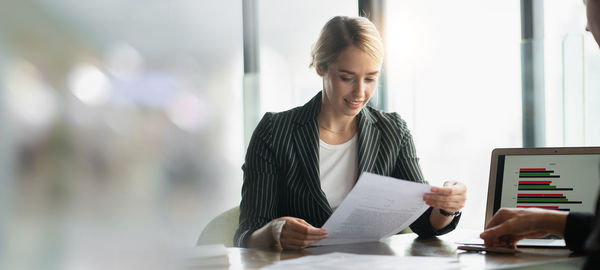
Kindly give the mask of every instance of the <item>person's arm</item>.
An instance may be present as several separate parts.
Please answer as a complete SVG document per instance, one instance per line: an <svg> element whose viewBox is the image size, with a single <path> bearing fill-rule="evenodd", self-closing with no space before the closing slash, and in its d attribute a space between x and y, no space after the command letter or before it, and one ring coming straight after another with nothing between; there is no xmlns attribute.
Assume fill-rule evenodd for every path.
<svg viewBox="0 0 600 270"><path fill-rule="evenodd" d="M455 216L446 216L441 214L440 209L441 208L433 208L430 217L430 222L433 229L437 231L447 226L453 221L454 217Z"/></svg>
<svg viewBox="0 0 600 270"><path fill-rule="evenodd" d="M248 148L245 163L242 167L244 171L244 182L242 188L242 199L240 205L239 227L234 236L234 244L239 247L260 248L268 248L279 245L285 249L301 249L311 245L328 236L326 230L316 228L299 218L291 217L278 217L278 185L279 173L276 165L273 147L270 143L272 139L272 133L271 113L266 113L254 132Z"/></svg>
<svg viewBox="0 0 600 270"><path fill-rule="evenodd" d="M584 250L587 255L586 261L582 269L600 269L600 198L598 198L596 204L596 208L595 213L589 221L591 230L585 242Z"/></svg>
<svg viewBox="0 0 600 270"><path fill-rule="evenodd" d="M515 248L518 241L525 238L533 238L542 237L551 234L559 236L564 236L568 212L530 208L525 209L507 208L502 208L495 214L487 225L485 231L479 235L484 241L486 246Z"/></svg>
<svg viewBox="0 0 600 270"><path fill-rule="evenodd" d="M242 167L244 174L244 179L242 187L242 198L240 204L239 226L234 237L234 244L239 247L247 247L249 239L253 232L261 228L277 217L278 193L277 169L275 161L275 155L270 144L272 140L272 128L271 113L266 113L254 131L248 147L244 165Z"/></svg>
<svg viewBox="0 0 600 270"><path fill-rule="evenodd" d="M461 215L450 218L450 223L439 229L435 228L432 222L432 215L434 215L433 211L438 211L431 207L430 207L414 222L410 225L410 229L420 237L431 237L445 234L450 232L454 230L458 224Z"/></svg>
<svg viewBox="0 0 600 270"><path fill-rule="evenodd" d="M571 250L578 252L583 252L586 240L590 234L592 229L592 224L594 216L592 213L576 212L571 212L567 215L564 232L564 237L567 247Z"/></svg>

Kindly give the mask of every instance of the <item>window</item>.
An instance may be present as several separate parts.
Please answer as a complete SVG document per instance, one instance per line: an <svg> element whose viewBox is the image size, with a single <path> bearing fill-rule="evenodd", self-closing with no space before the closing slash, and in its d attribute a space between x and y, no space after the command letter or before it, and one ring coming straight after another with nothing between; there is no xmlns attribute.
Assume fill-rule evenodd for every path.
<svg viewBox="0 0 600 270"><path fill-rule="evenodd" d="M387 48L388 108L399 113L407 122L412 133L425 177L432 185L440 185L446 180L456 180L464 182L468 187L468 199L461 225L472 228L482 228L485 202L488 181L491 150L498 147L518 147L522 146L521 121L520 42L520 12L519 1L479 1L471 0L449 1L387 1L387 15L386 35Z"/></svg>
<svg viewBox="0 0 600 270"><path fill-rule="evenodd" d="M261 72L260 87L260 115L270 111L276 112L286 110L305 104L318 92L322 89L322 81L314 69L308 67L311 61L311 54L312 46L317 40L322 28L329 19L337 15L354 16L358 14L358 1L346 1L342 0L328 1L311 0L307 1L292 1L260 0L259 5L259 24L260 68Z"/></svg>

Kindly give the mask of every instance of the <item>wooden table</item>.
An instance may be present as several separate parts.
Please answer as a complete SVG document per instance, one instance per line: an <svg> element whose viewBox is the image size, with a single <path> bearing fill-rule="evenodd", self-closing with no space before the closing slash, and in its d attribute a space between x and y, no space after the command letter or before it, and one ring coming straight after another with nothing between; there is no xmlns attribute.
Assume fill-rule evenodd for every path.
<svg viewBox="0 0 600 270"><path fill-rule="evenodd" d="M378 242L331 246L312 247L301 251L286 251L237 248L228 248L230 267L217 267L209 269L257 269L278 261L306 256L336 252L342 252L360 254L369 254L399 256L425 256L458 258L462 269L504 269L508 268L531 269L580 269L584 261L584 257L572 253L566 249L521 249L522 253L512 254L502 254L470 252L459 250L454 242L461 239L467 239L466 235L476 235L471 232L453 232L447 235L426 239L418 238L416 234L406 234L396 235Z"/></svg>

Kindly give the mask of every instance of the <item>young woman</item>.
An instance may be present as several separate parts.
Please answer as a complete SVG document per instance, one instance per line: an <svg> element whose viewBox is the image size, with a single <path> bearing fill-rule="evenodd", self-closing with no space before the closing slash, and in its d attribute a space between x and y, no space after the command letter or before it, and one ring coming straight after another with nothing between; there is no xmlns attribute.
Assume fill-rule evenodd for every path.
<svg viewBox="0 0 600 270"><path fill-rule="evenodd" d="M311 66L323 80L323 90L303 106L279 113L266 113L254 132L248 148L245 163L242 167L244 174L239 224L234 240L237 246L262 248L276 246L286 249L302 249L327 237L327 231L320 228L352 188L361 172L369 172L424 183L411 135L404 121L395 113L386 113L365 106L376 89L384 53L380 36L374 25L367 18L355 17L333 17L324 27L313 49ZM435 187L423 198L430 208L410 226L413 231L422 236L439 235L453 230L457 225L466 197L466 187L457 181L445 182L444 187Z"/></svg>

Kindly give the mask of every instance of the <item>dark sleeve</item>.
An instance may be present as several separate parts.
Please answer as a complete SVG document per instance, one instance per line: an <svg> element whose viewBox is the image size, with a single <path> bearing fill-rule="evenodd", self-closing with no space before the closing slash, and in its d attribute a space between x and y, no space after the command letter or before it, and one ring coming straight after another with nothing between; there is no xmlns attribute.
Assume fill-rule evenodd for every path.
<svg viewBox="0 0 600 270"><path fill-rule="evenodd" d="M593 224L590 235L587 240L585 246L585 252L587 256L586 262L583 268L586 269L600 269L600 215L598 215L598 211L596 211L596 215L594 218Z"/></svg>
<svg viewBox="0 0 600 270"><path fill-rule="evenodd" d="M429 218L433 209L431 206L427 211L423 214L414 222L410 226L411 230L417 234L421 237L430 237L445 234L454 230L458 224L460 219L461 215L455 216L452 221L448 225L443 228L439 230L434 230L430 222Z"/></svg>
<svg viewBox="0 0 600 270"><path fill-rule="evenodd" d="M567 217L564 236L567 247L572 250L576 252L582 252L584 248L585 240L589 237L592 226L592 223L594 215L592 213L574 212L570 212Z"/></svg>
<svg viewBox="0 0 600 270"><path fill-rule="evenodd" d="M277 168L275 162L275 155L272 150L272 133L271 113L267 113L259 123L253 134L246 153L245 162L242 168L244 181L242 187L242 198L240 204L239 226L234 237L234 245L238 247L247 247L247 242L250 235L256 230L260 228L272 220L276 218L277 208Z"/></svg>
<svg viewBox="0 0 600 270"><path fill-rule="evenodd" d="M404 120L401 119L397 113L392 113L398 125L401 135L401 142L394 176L401 179L411 180L417 182L427 184L427 181L425 181L420 167L413 140ZM455 217L450 224L439 230L434 230L430 222L430 216L433 209L431 207L426 211L414 222L410 226L411 230L421 237L428 237L445 234L455 229L460 219L460 215Z"/></svg>
<svg viewBox="0 0 600 270"><path fill-rule="evenodd" d="M585 245L585 251L587 258L583 268L584 270L591 269L600 269L600 195L597 201L595 215L592 219L591 231Z"/></svg>

